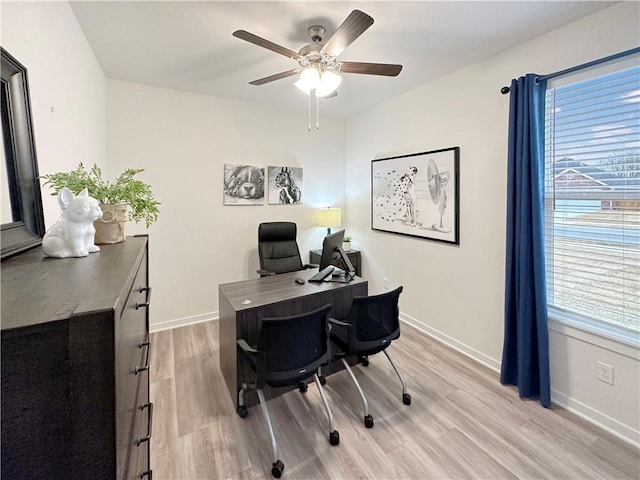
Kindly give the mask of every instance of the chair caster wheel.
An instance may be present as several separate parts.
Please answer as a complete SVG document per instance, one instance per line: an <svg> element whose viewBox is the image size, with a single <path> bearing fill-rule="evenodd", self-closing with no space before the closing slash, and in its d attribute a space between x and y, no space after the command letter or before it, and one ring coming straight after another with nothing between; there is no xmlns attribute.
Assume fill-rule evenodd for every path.
<svg viewBox="0 0 640 480"><path fill-rule="evenodd" d="M245 406L238 406L237 411L238 415L242 418L246 418L248 414L248 408Z"/></svg>
<svg viewBox="0 0 640 480"><path fill-rule="evenodd" d="M321 385L323 386L326 385L326 377L324 376L319 376L320 384Z"/></svg>
<svg viewBox="0 0 640 480"><path fill-rule="evenodd" d="M368 367L369 365L369 361L368 357L362 357L362 364L364 367Z"/></svg>
<svg viewBox="0 0 640 480"><path fill-rule="evenodd" d="M273 463L271 472L273 477L278 478L280 478L284 469L284 465L282 461L278 460L274 463Z"/></svg>
<svg viewBox="0 0 640 480"><path fill-rule="evenodd" d="M330 432L329 436L329 440L331 445L338 445L340 440L339 437L339 433L337 430L333 430L335 431Z"/></svg>
<svg viewBox="0 0 640 480"><path fill-rule="evenodd" d="M406 393L404 393L402 397L403 403L406 405L410 405L411 403L411 398L410 394Z"/></svg>
<svg viewBox="0 0 640 480"><path fill-rule="evenodd" d="M372 428L374 425L374 421L372 416L370 415L366 415L364 418L364 422L366 427L368 428Z"/></svg>
<svg viewBox="0 0 640 480"><path fill-rule="evenodd" d="M301 393L306 393L308 389L308 385L304 382L300 382L298 385L298 388Z"/></svg>

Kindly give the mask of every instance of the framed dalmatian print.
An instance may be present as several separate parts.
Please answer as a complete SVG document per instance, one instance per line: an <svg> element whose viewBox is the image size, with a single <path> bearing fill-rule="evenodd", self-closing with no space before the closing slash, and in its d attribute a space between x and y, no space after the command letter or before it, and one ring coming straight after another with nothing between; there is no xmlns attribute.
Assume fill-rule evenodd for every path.
<svg viewBox="0 0 640 480"><path fill-rule="evenodd" d="M371 166L372 197L371 202L371 229L389 232L459 245L459 147L451 147L443 149L373 160Z"/></svg>

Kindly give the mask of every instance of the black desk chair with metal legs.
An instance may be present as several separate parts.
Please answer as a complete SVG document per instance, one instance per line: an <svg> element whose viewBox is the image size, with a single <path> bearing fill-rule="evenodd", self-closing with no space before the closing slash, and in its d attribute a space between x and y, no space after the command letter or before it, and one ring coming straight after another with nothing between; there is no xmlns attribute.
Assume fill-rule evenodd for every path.
<svg viewBox="0 0 640 480"><path fill-rule="evenodd" d="M309 268L317 268L319 265L307 264L303 265L296 239L297 235L297 225L293 222L268 222L259 224L258 233L258 248L260 268L257 272L260 276L268 276L302 270Z"/></svg>
<svg viewBox="0 0 640 480"><path fill-rule="evenodd" d="M263 391L264 386L280 387L296 385L303 392L307 391L306 379L313 376L326 410L329 421L329 440L332 445L339 445L339 433L334 428L333 417L318 376L318 369L331 360L331 349L329 337L330 324L328 320L332 305L329 304L321 308L301 315L279 318L268 318L262 319L257 348L251 348L243 338L237 341L238 346L257 376L254 384L243 384L238 397L238 414L243 418L247 416L248 410L244 403L245 391L256 390L259 398L260 405L266 421L272 444L273 454L272 475L277 478L281 477L284 466L283 462L278 459L278 448Z"/></svg>
<svg viewBox="0 0 640 480"><path fill-rule="evenodd" d="M333 355L340 357L356 386L364 405L364 423L367 428L373 427L373 418L369 413L368 402L354 374L345 359L345 355L356 355L361 359L363 366L368 366L370 356L382 351L390 362L402 385L402 400L404 404L410 405L411 397L407 392L406 385L398 369L386 350L392 341L400 337L399 313L398 300L403 287L401 286L393 291L378 295L354 298L347 321L342 321L331 318L330 322L332 326L330 337L332 342L340 349ZM323 376L320 381L325 381Z"/></svg>

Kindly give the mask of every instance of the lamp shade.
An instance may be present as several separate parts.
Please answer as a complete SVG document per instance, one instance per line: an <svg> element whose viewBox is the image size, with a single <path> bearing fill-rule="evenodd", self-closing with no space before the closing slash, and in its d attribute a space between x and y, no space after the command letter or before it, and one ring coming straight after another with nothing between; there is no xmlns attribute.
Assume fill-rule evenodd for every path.
<svg viewBox="0 0 640 480"><path fill-rule="evenodd" d="M312 90L314 90L317 97L325 97L333 93L339 86L342 80L342 77L331 71L323 71L321 74L315 67L307 67L301 72L299 80L294 85L309 96Z"/></svg>
<svg viewBox="0 0 640 480"><path fill-rule="evenodd" d="M295 83L295 86L304 92L309 95L311 90L316 89L320 81L320 75L317 69L310 67L306 67L301 73L299 81Z"/></svg>
<svg viewBox="0 0 640 480"><path fill-rule="evenodd" d="M342 81L342 77L330 71L326 71L322 73L320 81L316 89L316 95L319 97L324 97L331 94L338 88Z"/></svg>
<svg viewBox="0 0 640 480"><path fill-rule="evenodd" d="M337 207L331 208L326 208L318 210L318 217L317 215L318 222L318 226L325 227L333 227L341 225L341 209Z"/></svg>

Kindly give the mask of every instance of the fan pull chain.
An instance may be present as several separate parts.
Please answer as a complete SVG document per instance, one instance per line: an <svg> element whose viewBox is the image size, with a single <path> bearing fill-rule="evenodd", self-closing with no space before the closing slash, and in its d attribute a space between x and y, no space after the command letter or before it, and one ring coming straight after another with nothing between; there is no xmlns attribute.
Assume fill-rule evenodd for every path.
<svg viewBox="0 0 640 480"><path fill-rule="evenodd" d="M311 93L310 91L308 98L308 131L311 132Z"/></svg>
<svg viewBox="0 0 640 480"><path fill-rule="evenodd" d="M318 131L319 127L319 103L318 97L314 89L314 94L316 101L316 128Z"/></svg>
<svg viewBox="0 0 640 480"><path fill-rule="evenodd" d="M316 104L316 130L319 130L319 101L314 89L309 92L308 99L308 131L310 132L312 131L311 120L311 97L314 96Z"/></svg>

